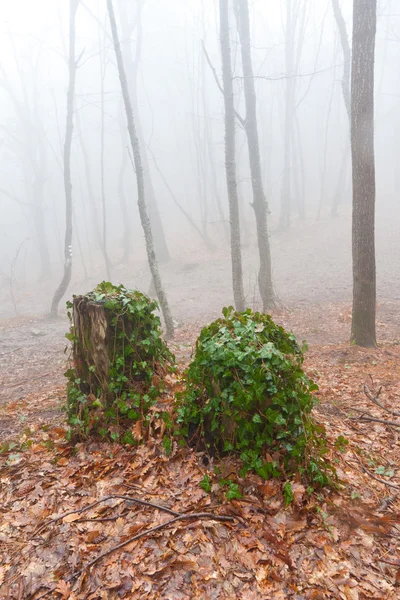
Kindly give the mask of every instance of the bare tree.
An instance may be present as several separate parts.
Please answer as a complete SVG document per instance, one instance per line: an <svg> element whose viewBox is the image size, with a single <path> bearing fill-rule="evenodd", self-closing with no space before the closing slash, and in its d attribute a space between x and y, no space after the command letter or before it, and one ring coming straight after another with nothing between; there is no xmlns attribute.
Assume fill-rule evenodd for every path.
<svg viewBox="0 0 400 600"><path fill-rule="evenodd" d="M351 97L350 92L350 81L351 59L351 50L347 33L346 26L340 6L339 0L332 0L332 5L335 19L338 27L342 49L343 55L343 68L342 91L346 111L350 122Z"/></svg>
<svg viewBox="0 0 400 600"><path fill-rule="evenodd" d="M229 21L228 0L219 0L220 12L220 40L222 63L224 105L225 109L225 163L227 187L229 204L231 259L234 302L237 310L241 311L245 309L242 268L241 243L238 192L237 188L235 122L236 118L234 104L233 84L230 41L229 36Z"/></svg>
<svg viewBox="0 0 400 600"><path fill-rule="evenodd" d="M21 167L25 190L25 195L29 202L25 202L30 209L35 230L35 239L38 248L40 261L40 279L44 279L50 275L51 269L50 256L45 223L44 202L46 178L46 156L45 145L38 105L38 92L39 86L37 80L38 76L37 61L32 66L32 71L34 82L32 89L33 98L30 97L26 80L26 75L21 67L13 42L12 45L16 71L20 82L22 98L19 98L11 83L7 78L4 67L0 64L0 86L7 92L19 121L21 135L15 135L6 127L1 127L11 137L17 158L22 158Z"/></svg>
<svg viewBox="0 0 400 600"><path fill-rule="evenodd" d="M151 224L148 214L145 196L145 185L141 154L139 142L136 131L125 70L121 47L118 35L114 10L112 0L107 0L107 4L113 40L117 63L120 82L127 120L128 131L132 149L136 174L138 195L138 207L145 238L148 261L153 281L164 318L166 327L166 334L169 338L173 337L174 331L174 326L172 317L166 295L161 281L155 249Z"/></svg>
<svg viewBox="0 0 400 600"><path fill-rule="evenodd" d="M100 66L100 109L101 115L100 138L100 170L101 192L102 216L102 238L103 254L105 262L107 279L111 282L111 266L107 248L108 236L107 208L105 188L105 167L104 163L105 151L105 104L104 85L106 74L107 63L106 58L106 37L104 32L103 35L103 41L100 40L100 29L99 32L99 44Z"/></svg>
<svg viewBox="0 0 400 600"><path fill-rule="evenodd" d="M351 137L352 159L353 201L352 242L353 266L353 301L351 335L352 344L369 347L376 345L376 277L375 254L375 168L374 145L374 74L377 2L373 0L353 0L353 40L351 86Z"/></svg>
<svg viewBox="0 0 400 600"><path fill-rule="evenodd" d="M144 0L137 0L133 3L129 0L119 0L118 5L119 6L121 30L122 34L121 49L127 76L128 86L133 113L135 117L136 130L141 150L143 172L146 198L148 212L154 234L155 248L158 260L162 262L167 262L170 258L163 225L157 202L150 170L139 113L139 102L137 92L137 82L141 58L143 34L142 25L142 15ZM136 40L135 53L133 56L131 40L133 30L136 25ZM126 8L134 4L136 5L136 9L135 20L130 13Z"/></svg>
<svg viewBox="0 0 400 600"><path fill-rule="evenodd" d="M77 66L77 61L75 55L75 18L79 3L79 0L70 0L69 9L69 55L68 59L69 79L67 98L66 130L64 146L64 183L66 206L66 224L64 248L64 270L63 277L53 297L50 311L50 315L54 317L57 315L58 306L68 287L71 279L72 271L72 221L73 217L72 198L71 165L71 152L73 128L74 97Z"/></svg>
<svg viewBox="0 0 400 600"><path fill-rule="evenodd" d="M284 139L283 174L281 194L281 211L280 215L279 228L283 230L290 226L291 214L291 168L293 133L293 127L295 122L296 102L296 76L298 69L304 39L305 29L306 7L304 2L301 21L298 25L298 15L301 4L301 0L286 0L285 65L286 74L285 87L285 106Z"/></svg>
<svg viewBox="0 0 400 600"><path fill-rule="evenodd" d="M342 93L347 115L349 120L349 129L350 127L350 112L351 108L350 87L351 54L351 50L344 18L340 7L339 0L332 0L333 13L336 21L340 37L343 56L343 66ZM342 156L336 188L332 204L331 215L336 216L339 203L343 187L343 183L346 178L346 168L348 164L349 154L347 146L346 149L342 154Z"/></svg>
<svg viewBox="0 0 400 600"><path fill-rule="evenodd" d="M264 312L276 303L272 280L271 256L267 220L267 206L262 179L257 118L257 104L252 63L249 18L248 0L236 0L236 11L240 41L246 111L246 117L244 122L247 138L253 195L253 207L255 214L260 265L258 277L258 283Z"/></svg>

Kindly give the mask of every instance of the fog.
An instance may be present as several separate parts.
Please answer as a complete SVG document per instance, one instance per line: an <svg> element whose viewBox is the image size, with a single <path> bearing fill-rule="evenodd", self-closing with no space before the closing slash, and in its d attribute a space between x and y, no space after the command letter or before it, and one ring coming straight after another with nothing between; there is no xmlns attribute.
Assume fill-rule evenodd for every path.
<svg viewBox="0 0 400 600"><path fill-rule="evenodd" d="M224 101L213 72L221 82L218 0L113 0L124 58L130 55L133 69L126 65L141 153L146 153L152 185L170 257L161 255L158 227L153 228L163 282L176 322L217 316L222 306L233 303L229 247L229 216L224 153ZM344 58L331 0L293 0L295 19L290 40L294 48L293 72L287 74L286 2L273 0L254 0L250 2L251 45L257 102L257 113L263 183L269 211L268 218L275 292L283 306L349 303L351 296L351 164L349 124L342 92ZM68 82L69 2L65 0L16 1L2 4L0 16L0 312L2 318L48 313L53 295L62 277L64 258L65 212L63 149L65 138ZM77 64L71 162L73 217L72 280L60 304L60 314L68 297L88 290L109 275L113 282L153 293L142 228L137 205L137 186L108 15L106 0L81 0L76 13L76 52ZM375 67L375 130L378 298L394 302L400 295L399 263L400 111L400 3L379 1ZM243 278L247 305L261 307L257 286L258 257L248 152L244 127L236 123L236 152L243 253ZM230 30L236 111L244 117L245 107L240 47L234 11L230 12ZM294 105L289 166L284 164L284 138L289 80L293 83ZM281 229L279 223L284 183L290 190L290 226ZM346 0L341 2L350 44L352 3ZM108 275L104 257L104 232L110 265ZM338 202L336 217L331 215L335 197ZM139 22L137 6L143 6Z"/></svg>

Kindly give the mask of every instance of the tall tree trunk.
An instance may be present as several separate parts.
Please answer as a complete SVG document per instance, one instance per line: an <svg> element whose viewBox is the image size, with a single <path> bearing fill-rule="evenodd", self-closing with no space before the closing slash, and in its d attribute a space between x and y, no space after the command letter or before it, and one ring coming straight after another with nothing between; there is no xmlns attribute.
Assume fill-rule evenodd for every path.
<svg viewBox="0 0 400 600"><path fill-rule="evenodd" d="M79 108L76 112L76 116L75 120L76 124L77 135L82 154L85 177L85 181L87 189L87 193L90 205L91 219L94 234L97 245L103 255L103 247L102 238L98 218L98 210L96 204L96 200L93 188L91 169L89 155L86 147L81 125L80 116L80 112Z"/></svg>
<svg viewBox="0 0 400 600"><path fill-rule="evenodd" d="M231 258L233 291L235 306L238 311L245 311L245 306L242 267L241 240L238 193L237 188L236 155L235 122L236 118L234 105L233 84L230 41L229 36L229 23L228 0L219 0L220 12L220 41L222 62L223 84L223 92L225 112L225 160L226 176L229 206Z"/></svg>
<svg viewBox="0 0 400 600"><path fill-rule="evenodd" d="M157 202L150 170L141 124L137 91L137 79L141 56L143 32L142 29L142 20L143 0L137 0L135 3L137 8L135 25L137 30L136 47L136 52L133 60L131 46L131 33L134 25L130 20L126 11L126 7L124 2L119 2L120 12L120 19L123 43L121 45L124 63L126 67L129 94L133 113L135 117L135 123L136 131L141 150L142 164L147 208L154 236L155 249L158 261L163 262L168 262L170 257L163 225Z"/></svg>
<svg viewBox="0 0 400 600"><path fill-rule="evenodd" d="M260 264L258 279L258 284L264 311L275 305L276 300L273 288L270 247L267 220L267 205L262 180L257 119L256 97L251 52L248 0L237 0L237 7L238 27L241 46L241 53L244 82L244 90L246 110L245 128L247 137L249 158L253 193L253 208L255 213Z"/></svg>
<svg viewBox="0 0 400 600"><path fill-rule="evenodd" d="M65 293L71 280L72 270L72 194L71 171L71 151L73 128L74 97L77 66L75 56L75 20L77 9L79 4L79 0L70 0L69 23L69 57L68 61L69 71L69 81L67 97L66 133L64 147L64 183L66 206L66 224L64 250L64 272L63 277L53 297L50 311L50 315L54 317L57 315L58 305Z"/></svg>
<svg viewBox="0 0 400 600"><path fill-rule="evenodd" d="M140 148L135 126L122 54L121 47L118 36L115 15L112 0L107 0L107 4L113 40L122 92L126 113L128 130L134 161L136 174L138 195L138 207L145 238L148 259L149 265L157 295L165 321L167 338L173 337L174 331L174 326L172 317L167 299L162 283L159 271L154 245L153 235L145 198L145 185Z"/></svg>
<svg viewBox="0 0 400 600"><path fill-rule="evenodd" d="M295 90L294 67L294 39L295 35L294 18L292 0L286 0L286 18L285 51L285 70L287 78L285 82L285 108L284 131L284 146L283 169L283 176L281 194L281 210L279 224L279 229L284 230L290 227L291 213L291 148L294 110Z"/></svg>
<svg viewBox="0 0 400 600"><path fill-rule="evenodd" d="M320 195L317 213L317 220L320 220L325 194L325 183L327 168L328 149L329 139L329 133L332 109L335 93L336 72L337 38L336 38L334 46L333 57L333 63L334 65L332 75L332 84L330 89L327 113L326 116L326 120L324 119L325 128L322 155L322 163L321 182Z"/></svg>
<svg viewBox="0 0 400 600"><path fill-rule="evenodd" d="M292 162L293 128L296 109L296 82L295 75L297 74L304 41L306 14L306 3L303 4L303 9L300 23L298 23L298 15L300 8L301 0L286 0L286 22L285 45L285 69L286 73L285 92L284 148L283 165L283 178L281 192L281 208L279 224L279 229L284 230L290 227L292 206L292 198L291 171L293 167Z"/></svg>
<svg viewBox="0 0 400 600"><path fill-rule="evenodd" d="M99 47L100 57L100 108L101 116L100 139L100 171L101 191L102 213L102 237L103 253L105 261L107 281L111 282L111 268L107 245L107 224L108 226L107 218L105 186L105 170L104 166L105 146L105 113L104 84L106 73L106 59L105 55L106 41L104 36L103 44L103 48Z"/></svg>
<svg viewBox="0 0 400 600"><path fill-rule="evenodd" d="M350 122L351 103L350 84L351 58L351 50L348 38L345 21L339 4L339 0L332 0L334 16L338 27L342 49L343 55L343 68L342 91L346 111Z"/></svg>
<svg viewBox="0 0 400 600"><path fill-rule="evenodd" d="M123 253L121 262L126 265L129 261L131 248L130 229L130 220L125 193L124 180L127 163L127 151L126 147L128 140L127 141L126 128L123 124L123 108L118 117L119 130L121 139L122 155L122 159L120 163L118 178L118 193L123 221L123 241L122 245L123 249Z"/></svg>
<svg viewBox="0 0 400 600"><path fill-rule="evenodd" d="M342 94L349 122L349 128L351 118L350 114L351 110L350 76L351 66L351 51L345 21L340 7L339 0L332 0L333 11L339 32L343 56L343 65ZM348 153L347 149L342 153L342 157L337 184L332 204L331 212L331 216L336 216L338 207L343 189L343 181L346 170L346 166L348 158Z"/></svg>
<svg viewBox="0 0 400 600"><path fill-rule="evenodd" d="M352 343L362 346L370 347L376 345L376 277L375 254L375 169L374 146L374 69L376 26L376 0L353 0L353 46L351 84L351 134L352 156L353 204L352 239L353 269L353 302L351 336Z"/></svg>

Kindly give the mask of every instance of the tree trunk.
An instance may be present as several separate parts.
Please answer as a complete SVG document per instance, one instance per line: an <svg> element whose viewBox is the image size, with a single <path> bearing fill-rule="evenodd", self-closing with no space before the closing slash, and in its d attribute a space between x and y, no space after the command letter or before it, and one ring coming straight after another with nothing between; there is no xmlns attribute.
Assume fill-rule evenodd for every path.
<svg viewBox="0 0 400 600"><path fill-rule="evenodd" d="M136 132L141 149L142 165L146 199L147 209L154 235L155 250L158 261L162 263L170 261L170 256L166 240L164 229L155 195L153 183L149 167L149 163L140 120L137 90L137 76L141 58L142 40L143 35L142 28L142 18L143 0L137 0L136 4L137 8L136 19L137 36L136 41L136 54L133 61L131 49L131 36L133 25L128 17L125 6L123 1L119 4L120 10L120 19L123 43L121 45L124 63L126 67L129 95L133 113L136 119L135 124Z"/></svg>
<svg viewBox="0 0 400 600"><path fill-rule="evenodd" d="M71 171L71 151L73 127L74 94L75 90L76 70L77 68L75 56L75 18L79 0L70 0L69 37L69 81L67 97L66 134L64 146L64 184L66 204L66 225L64 249L64 272L62 280L53 297L50 314L53 318L57 315L58 305L65 293L71 280L72 270L72 194Z"/></svg>
<svg viewBox="0 0 400 600"><path fill-rule="evenodd" d="M245 311L245 305L242 268L241 240L238 193L237 188L236 157L235 118L231 53L229 34L229 23L228 0L219 0L220 12L220 41L222 62L224 106L225 110L225 162L227 186L229 205L231 257L233 292L236 310Z"/></svg>
<svg viewBox="0 0 400 600"><path fill-rule="evenodd" d="M124 180L127 162L127 151L126 147L128 140L127 141L126 129L123 124L123 107L118 119L119 129L121 139L122 155L118 177L118 193L123 221L123 244L122 242L123 252L121 262L126 265L129 261L131 251L130 228L130 220L125 193Z"/></svg>
<svg viewBox="0 0 400 600"><path fill-rule="evenodd" d="M344 60L343 67L342 92L347 114L350 122L351 103L350 88L351 51L347 33L346 26L341 9L339 4L339 0L332 0L334 16L338 27Z"/></svg>
<svg viewBox="0 0 400 600"><path fill-rule="evenodd" d="M273 288L270 247L267 220L267 204L262 181L257 118L256 98L251 53L249 19L248 0L237 0L237 7L238 27L241 46L241 53L244 82L244 90L246 109L245 127L247 138L253 194L253 208L255 213L260 264L258 283L264 312L276 304L276 299Z"/></svg>
<svg viewBox="0 0 400 600"><path fill-rule="evenodd" d="M106 41L104 38L103 43L103 48L99 47L100 59L100 78L101 82L100 87L100 108L101 116L100 139L100 171L101 191L102 213L102 237L103 253L105 261L107 280L111 283L111 267L108 252L107 212L105 188L105 169L104 165L105 145L105 109L104 88L104 84L106 73L106 59L105 55L106 51Z"/></svg>
<svg viewBox="0 0 400 600"><path fill-rule="evenodd" d="M338 27L343 55L343 68L342 93L350 127L351 114L350 72L351 68L351 51L347 33L346 26L341 9L339 4L339 0L332 0L332 5L335 19ZM347 148L343 153L340 168L336 189L332 204L331 216L337 216L337 210L340 202L341 192L343 189L342 185L346 169L348 154Z"/></svg>
<svg viewBox="0 0 400 600"><path fill-rule="evenodd" d="M144 177L139 142L136 132L129 92L118 34L112 0L107 0L108 10L120 81L127 119L128 131L132 149L136 173L138 196L138 207L145 238L148 261L153 280L164 318L166 327L166 333L167 337L173 337L174 331L173 319L170 311L166 295L162 284L155 252L151 223L149 219L145 197L145 190Z"/></svg>
<svg viewBox="0 0 400 600"><path fill-rule="evenodd" d="M353 0L353 46L351 88L351 134L352 156L353 204L352 239L353 269L353 302L351 336L352 343L367 347L376 346L376 278L375 255L375 169L374 146L374 68L376 25L376 0Z"/></svg>

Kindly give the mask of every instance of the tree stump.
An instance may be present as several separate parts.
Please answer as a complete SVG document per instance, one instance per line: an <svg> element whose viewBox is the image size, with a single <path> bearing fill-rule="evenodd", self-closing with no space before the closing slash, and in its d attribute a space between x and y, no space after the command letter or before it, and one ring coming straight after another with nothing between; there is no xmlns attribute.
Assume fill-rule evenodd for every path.
<svg viewBox="0 0 400 600"><path fill-rule="evenodd" d="M144 424L148 409L157 401L160 391L160 387L165 371L174 360L161 335L160 318L154 313L158 307L156 303L137 291L128 290L124 287L104 282L88 294L75 297L69 305L72 309L70 334L66 336L72 341L72 368L65 373L69 380L67 406L68 419L73 435L78 438L96 434L116 440L132 440L132 425L139 421Z"/></svg>

